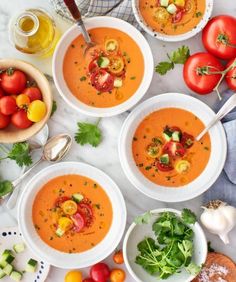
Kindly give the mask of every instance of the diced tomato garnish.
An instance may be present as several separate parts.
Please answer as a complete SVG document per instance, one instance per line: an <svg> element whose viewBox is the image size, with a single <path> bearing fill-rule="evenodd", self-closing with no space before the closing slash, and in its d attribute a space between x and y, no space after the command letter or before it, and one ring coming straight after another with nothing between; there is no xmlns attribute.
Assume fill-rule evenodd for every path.
<svg viewBox="0 0 236 282"><path fill-rule="evenodd" d="M83 215L81 213L77 212L75 215L71 216L71 220L72 220L74 224L74 228L72 229L76 232L79 232L85 227L86 223L85 219Z"/></svg>
<svg viewBox="0 0 236 282"><path fill-rule="evenodd" d="M68 200L70 200L70 198L66 196L61 196L63 197L58 197L55 202L55 206L58 207L60 207L62 203L63 203Z"/></svg>
<svg viewBox="0 0 236 282"><path fill-rule="evenodd" d="M180 22L182 18L184 13L184 9L179 9L172 17L172 23L176 23Z"/></svg>
<svg viewBox="0 0 236 282"><path fill-rule="evenodd" d="M188 148L192 147L192 146L194 143L194 137L191 135L185 132L183 132L181 140L181 144L182 144L184 148Z"/></svg>
<svg viewBox="0 0 236 282"><path fill-rule="evenodd" d="M101 69L98 69L93 72L91 76L91 80L92 86L94 86L98 91L103 92L107 92L111 91L114 87L114 77L105 70Z"/></svg>
<svg viewBox="0 0 236 282"><path fill-rule="evenodd" d="M157 162L155 164L158 169L159 170L165 172L170 171L174 169L171 164L165 164L161 163L158 159Z"/></svg>
<svg viewBox="0 0 236 282"><path fill-rule="evenodd" d="M87 203L83 203L83 202L78 204L78 209L80 213L81 214L82 214L85 220L85 222L86 226L90 226L93 220L93 211L91 205Z"/></svg>
<svg viewBox="0 0 236 282"><path fill-rule="evenodd" d="M88 69L89 73L91 73L99 69L99 67L97 63L97 58L98 60L97 56L96 58L92 60L89 64Z"/></svg>
<svg viewBox="0 0 236 282"><path fill-rule="evenodd" d="M181 143L177 142L169 141L171 142L167 142L164 146L163 149L163 153L166 153L173 157L183 157L185 155L186 151L184 147Z"/></svg>
<svg viewBox="0 0 236 282"><path fill-rule="evenodd" d="M178 131L178 132L182 133L181 129L179 127L175 126L171 127L168 129L172 132Z"/></svg>

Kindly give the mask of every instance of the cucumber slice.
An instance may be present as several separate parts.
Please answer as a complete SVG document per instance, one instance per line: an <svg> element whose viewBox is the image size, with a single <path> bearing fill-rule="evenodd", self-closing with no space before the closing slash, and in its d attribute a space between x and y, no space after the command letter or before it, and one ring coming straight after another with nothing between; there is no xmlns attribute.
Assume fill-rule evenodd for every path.
<svg viewBox="0 0 236 282"><path fill-rule="evenodd" d="M6 276L6 275L2 269L0 267L0 279L1 279Z"/></svg>
<svg viewBox="0 0 236 282"><path fill-rule="evenodd" d="M72 195L72 199L76 202L78 203L82 201L84 197L83 196L83 195L79 193L76 193Z"/></svg>
<svg viewBox="0 0 236 282"><path fill-rule="evenodd" d="M56 235L59 237L62 237L64 235L65 231L60 228L59 227L56 231Z"/></svg>
<svg viewBox="0 0 236 282"><path fill-rule="evenodd" d="M177 10L177 8L174 4L170 4L167 8L167 11L171 14L175 14Z"/></svg>
<svg viewBox="0 0 236 282"><path fill-rule="evenodd" d="M178 131L174 131L172 135L172 140L178 142L180 142L181 137L181 133Z"/></svg>
<svg viewBox="0 0 236 282"><path fill-rule="evenodd" d="M100 58L99 56L97 63L99 67L104 68L108 67L108 66L110 62L109 58L101 56Z"/></svg>
<svg viewBox="0 0 236 282"><path fill-rule="evenodd" d="M114 87L118 88L122 87L123 83L122 79L116 78L114 81Z"/></svg>
<svg viewBox="0 0 236 282"><path fill-rule="evenodd" d="M28 262L26 266L25 272L26 270L26 272L30 272L32 273L36 271L37 266L38 262L35 260L31 258Z"/></svg>
<svg viewBox="0 0 236 282"><path fill-rule="evenodd" d="M0 268L4 268L7 264L7 262L6 261L1 259L0 262Z"/></svg>
<svg viewBox="0 0 236 282"><path fill-rule="evenodd" d="M15 258L11 251L11 250L6 249L2 254L0 262L0 266L2 263L4 266L4 261L7 263L11 263Z"/></svg>
<svg viewBox="0 0 236 282"><path fill-rule="evenodd" d="M163 7L167 7L169 4L169 0L160 0L160 5Z"/></svg>
<svg viewBox="0 0 236 282"><path fill-rule="evenodd" d="M166 126L163 132L163 136L164 138L167 142L171 140L173 132L171 131L170 130L168 126Z"/></svg>
<svg viewBox="0 0 236 282"><path fill-rule="evenodd" d="M24 243L17 243L19 244L15 244L13 245L13 249L16 253L20 253L24 251L25 250L25 246Z"/></svg>
<svg viewBox="0 0 236 282"><path fill-rule="evenodd" d="M21 280L23 276L22 273L21 273L17 271L12 271L11 275L10 276L11 279L18 282L19 281Z"/></svg>
<svg viewBox="0 0 236 282"><path fill-rule="evenodd" d="M169 164L170 159L169 161L169 155L167 154L165 154L161 156L160 159L160 163L165 164Z"/></svg>
<svg viewBox="0 0 236 282"><path fill-rule="evenodd" d="M3 272L7 275L9 276L13 270L13 266L11 264L7 264L3 269Z"/></svg>

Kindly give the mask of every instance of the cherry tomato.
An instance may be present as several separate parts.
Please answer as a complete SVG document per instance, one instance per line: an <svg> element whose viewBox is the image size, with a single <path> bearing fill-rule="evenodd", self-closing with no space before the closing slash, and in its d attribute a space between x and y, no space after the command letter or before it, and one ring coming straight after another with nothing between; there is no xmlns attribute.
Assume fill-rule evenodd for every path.
<svg viewBox="0 0 236 282"><path fill-rule="evenodd" d="M113 269L111 272L110 277L110 281L113 282L124 282L126 277L126 276L125 272L121 269Z"/></svg>
<svg viewBox="0 0 236 282"><path fill-rule="evenodd" d="M29 104L27 115L28 119L34 122L38 122L42 120L46 114L47 111L46 106L46 105L43 101L39 100L35 100Z"/></svg>
<svg viewBox="0 0 236 282"><path fill-rule="evenodd" d="M208 53L196 53L188 58L184 66L183 73L184 78L185 82L190 89L201 95L207 94L212 92L221 78L221 74L214 74L214 72L218 72L224 69L223 65L212 55Z"/></svg>
<svg viewBox="0 0 236 282"><path fill-rule="evenodd" d="M163 172L167 172L170 171L174 169L171 164L165 164L161 163L158 159L155 164L158 169L159 170Z"/></svg>
<svg viewBox="0 0 236 282"><path fill-rule="evenodd" d="M90 270L90 275L92 279L96 282L107 282L109 278L110 274L110 270L107 264L103 263L98 263L94 265L93 265L91 269Z"/></svg>
<svg viewBox="0 0 236 282"><path fill-rule="evenodd" d="M183 16L184 12L184 10L182 9L178 10L172 17L172 23L176 23L180 22Z"/></svg>
<svg viewBox="0 0 236 282"><path fill-rule="evenodd" d="M212 18L203 30L202 39L204 46L208 52L217 57L226 60L231 59L236 57L236 18L228 15L221 15Z"/></svg>
<svg viewBox="0 0 236 282"><path fill-rule="evenodd" d="M113 261L117 264L123 264L124 262L123 254L122 250L119 250L115 252L113 256Z"/></svg>
<svg viewBox="0 0 236 282"><path fill-rule="evenodd" d="M0 129L6 128L9 124L11 120L10 116L9 115L5 115L0 112Z"/></svg>
<svg viewBox="0 0 236 282"><path fill-rule="evenodd" d="M170 141L166 143L163 148L163 153L166 153L173 157L183 157L185 155L186 151L182 144L178 142L177 142Z"/></svg>
<svg viewBox="0 0 236 282"><path fill-rule="evenodd" d="M26 76L22 71L13 69L14 68L8 68L1 76L1 86L4 91L9 94L17 94L22 93L26 85L26 80L27 82Z"/></svg>
<svg viewBox="0 0 236 282"><path fill-rule="evenodd" d="M94 86L98 91L103 92L107 92L111 91L114 87L114 77L105 70L101 69L94 71L91 76L91 80L92 86Z"/></svg>
<svg viewBox="0 0 236 282"><path fill-rule="evenodd" d="M226 77L226 81L229 88L233 90L236 90L236 67L233 68L229 71L227 73L225 79ZM233 64L233 63L236 59L231 59L233 60L229 61L226 67L226 68Z"/></svg>
<svg viewBox="0 0 236 282"><path fill-rule="evenodd" d="M153 14L155 21L159 22L161 24L166 24L168 21L170 17L170 15L166 9L167 8L161 7L159 7L155 9Z"/></svg>
<svg viewBox="0 0 236 282"><path fill-rule="evenodd" d="M74 271L76 270L72 271L71 271L66 274L64 282L82 282L82 273L79 271Z"/></svg>
<svg viewBox="0 0 236 282"><path fill-rule="evenodd" d="M86 223L84 218L82 214L78 212L72 216L71 217L72 220L75 226L74 229L74 231L79 232L85 227L85 223Z"/></svg>
<svg viewBox="0 0 236 282"><path fill-rule="evenodd" d="M0 97L1 99L4 95L5 97L5 95L4 91L0 88Z"/></svg>
<svg viewBox="0 0 236 282"><path fill-rule="evenodd" d="M16 97L16 103L19 108L22 108L27 109L30 103L30 98L25 94L21 94L17 96Z"/></svg>
<svg viewBox="0 0 236 282"><path fill-rule="evenodd" d="M92 60L89 64L88 69L90 73L91 73L99 69L99 67L97 63L98 57L96 57L96 58Z"/></svg>
<svg viewBox="0 0 236 282"><path fill-rule="evenodd" d="M77 211L77 204L72 200L68 200L62 203L62 209L65 214L70 215L74 215Z"/></svg>
<svg viewBox="0 0 236 282"><path fill-rule="evenodd" d="M91 224L93 220L93 212L92 208L89 204L85 203L82 203L78 204L78 209L81 214L82 214L85 219L86 226L89 227Z"/></svg>
<svg viewBox="0 0 236 282"><path fill-rule="evenodd" d="M87 278L83 279L83 281L81 282L96 282L91 278Z"/></svg>
<svg viewBox="0 0 236 282"><path fill-rule="evenodd" d="M41 92L39 88L35 86L33 86L25 88L23 92L22 93L27 95L29 98L31 102L35 100L42 100L42 96Z"/></svg>
<svg viewBox="0 0 236 282"><path fill-rule="evenodd" d="M60 207L62 204L63 203L68 200L70 200L70 198L66 196L61 196L63 197L58 197L55 202L55 207Z"/></svg>
<svg viewBox="0 0 236 282"><path fill-rule="evenodd" d="M192 147L192 146L194 143L194 137L191 135L185 132L183 132L182 135L181 139L181 143L183 147L188 149L188 148Z"/></svg>
<svg viewBox="0 0 236 282"><path fill-rule="evenodd" d="M13 97L9 96L5 96L0 99L0 110L2 114L7 115L11 115L17 111L17 108L16 101Z"/></svg>
<svg viewBox="0 0 236 282"><path fill-rule="evenodd" d="M168 129L172 132L173 132L177 131L181 133L182 133L181 129L180 128L176 126L173 126Z"/></svg>
<svg viewBox="0 0 236 282"><path fill-rule="evenodd" d="M110 62L110 63L108 67L109 72L111 72L113 74L117 75L121 73L122 73L123 70L125 66L123 58L120 56L111 56L110 58L109 56Z"/></svg>
<svg viewBox="0 0 236 282"><path fill-rule="evenodd" d="M11 116L11 121L13 125L19 128L23 129L27 128L32 125L32 121L31 121L27 118L27 114L24 110L20 110L18 111Z"/></svg>

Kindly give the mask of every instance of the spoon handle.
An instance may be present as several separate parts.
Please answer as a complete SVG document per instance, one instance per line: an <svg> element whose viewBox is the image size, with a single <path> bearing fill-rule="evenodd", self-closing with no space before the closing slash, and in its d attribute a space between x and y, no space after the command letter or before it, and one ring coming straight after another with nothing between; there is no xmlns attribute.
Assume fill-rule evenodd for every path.
<svg viewBox="0 0 236 282"><path fill-rule="evenodd" d="M196 138L196 141L199 141L208 131L213 125L219 121L232 110L232 109L236 107L236 93L235 93L228 99L218 112L214 118L205 128Z"/></svg>

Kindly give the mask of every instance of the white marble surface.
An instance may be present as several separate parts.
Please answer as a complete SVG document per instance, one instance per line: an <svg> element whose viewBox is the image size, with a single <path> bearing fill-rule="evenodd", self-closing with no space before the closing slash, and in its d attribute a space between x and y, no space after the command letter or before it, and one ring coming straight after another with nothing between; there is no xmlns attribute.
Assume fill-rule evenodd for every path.
<svg viewBox="0 0 236 282"><path fill-rule="evenodd" d="M103 142L99 147L95 149L90 146L80 146L74 143L70 152L66 158L66 160L80 161L88 163L101 169L114 179L122 191L126 201L128 213L128 217L127 228L135 216L148 209L168 206L175 208L189 207L199 214L200 213L201 197L185 202L177 204L166 204L152 200L143 195L135 189L125 176L121 168L118 157L117 142L120 129L123 122L127 115L127 113L115 117L104 119L100 123L104 136ZM52 8L47 0L36 1L34 0L0 0L0 58L20 58L32 63L46 73L51 73L51 59L40 60L17 52L10 44L8 40L8 23L11 16L21 9L28 7L36 7L40 6L52 11ZM93 122L93 119L81 114L77 113L63 102L53 85L54 97L58 105L58 109L49 122L50 136L58 133L67 132L73 135L77 127L76 122L85 120ZM167 75L163 77L154 74L153 80L150 89L143 99L165 92L175 92L190 93L184 83L181 71L183 66L178 66ZM154 55L155 63L166 58L166 53L184 44L188 45L192 53L203 50L202 44L199 35L182 43L163 43L147 35L147 38L151 46ZM236 260L236 228L230 235L231 245L225 246L214 236L206 233L208 238L212 243L216 250L221 251L230 256ZM213 15L224 14L236 15L236 2L231 0L214 0L214 8ZM0 227L16 225L16 209L9 212L2 208L0 210ZM65 270L52 268L48 278L45 282L63 282L64 278ZM196 96L211 106L214 102L216 98L215 93L207 96ZM57 23L63 33L70 25L64 22L60 18L56 18ZM35 169L30 175L28 179L42 168L48 165L45 161ZM129 275L125 281L133 282L134 281ZM4 177L4 172L1 166L0 176ZM107 261L112 265L110 257ZM14 179L14 170L11 175ZM82 271L86 274L86 269ZM225 87L226 86L222 86L222 91ZM27 178L24 183L27 183Z"/></svg>

